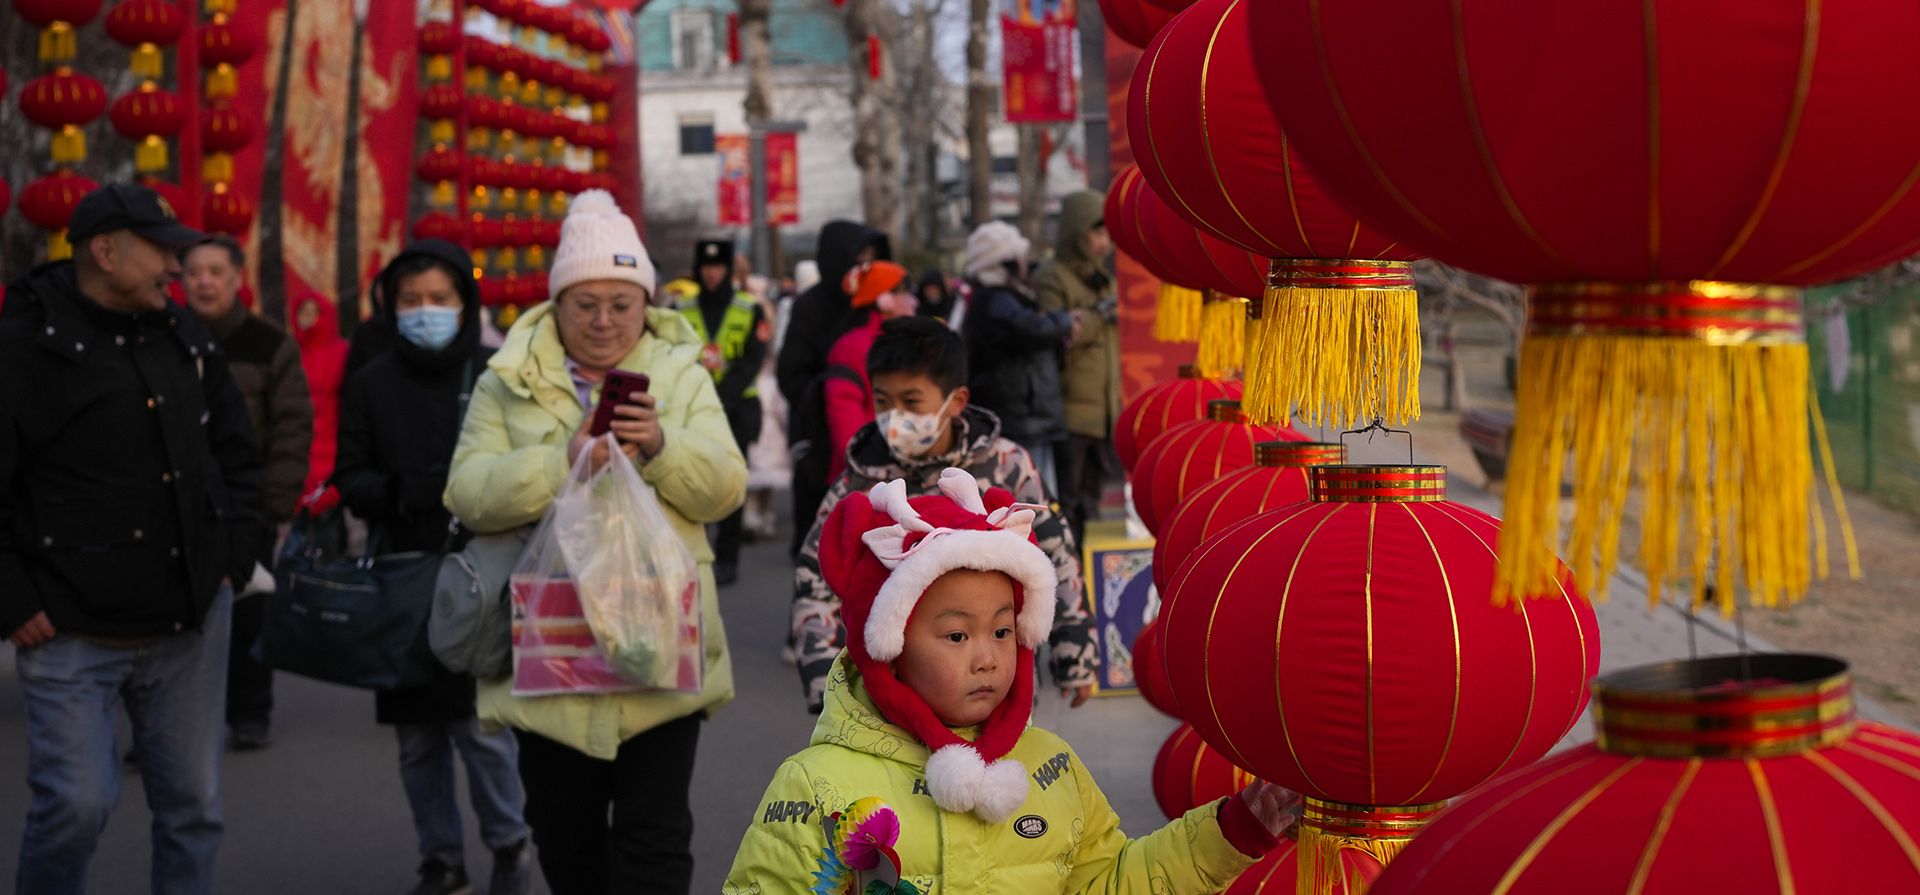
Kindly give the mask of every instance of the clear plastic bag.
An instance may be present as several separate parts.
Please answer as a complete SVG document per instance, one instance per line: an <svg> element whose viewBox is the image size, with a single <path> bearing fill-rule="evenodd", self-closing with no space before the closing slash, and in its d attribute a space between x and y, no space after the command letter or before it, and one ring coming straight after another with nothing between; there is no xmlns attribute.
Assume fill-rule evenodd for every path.
<svg viewBox="0 0 1920 895"><path fill-rule="evenodd" d="M673 530L654 493L608 435L613 460L597 471L590 471L591 450L584 449L512 573L514 695L526 696L656 690L698 692L703 684L704 650L697 566L690 551Z"/></svg>

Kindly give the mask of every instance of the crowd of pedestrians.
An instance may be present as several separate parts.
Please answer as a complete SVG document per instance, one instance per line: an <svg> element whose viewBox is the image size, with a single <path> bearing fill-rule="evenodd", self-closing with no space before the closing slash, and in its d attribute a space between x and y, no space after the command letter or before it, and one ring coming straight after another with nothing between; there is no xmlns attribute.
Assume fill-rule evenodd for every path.
<svg viewBox="0 0 1920 895"><path fill-rule="evenodd" d="M845 548L826 531L843 505L885 485L912 499L949 493L954 474L1008 498L1024 517L1046 587L1020 597L1047 610L1036 640L1053 687L1076 706L1087 700L1099 662L1081 574L1080 545L1115 469L1107 436L1119 408L1118 341L1099 193L1068 197L1047 260L1013 226L992 221L968 236L959 276L900 265L885 234L854 221L828 223L813 257L779 280L753 275L729 239L698 241L681 277L665 282L630 218L603 192L575 196L551 262L548 300L521 312L504 334L492 327L466 250L434 239L407 245L367 286L371 314L343 336L338 305L317 293L286 301L287 329L251 308L243 246L189 229L146 187L113 184L81 200L68 230L74 257L35 268L9 285L0 318L0 504L0 630L14 646L27 717L30 801L15 881L17 892L79 892L124 772L141 774L153 813L153 891L211 892L221 830L219 752L272 748L273 658L257 648L264 620L288 587L276 564L291 528L325 515L352 519L354 551L458 556L474 544L522 545L562 494L575 469L632 463L695 564L702 672L698 688L525 695L510 680L436 669L425 681L375 692L374 721L395 729L399 778L417 831L419 895L466 892L472 887L456 781L463 767L493 893L530 892L537 874L554 893L686 892L692 877L692 771L702 721L734 695L718 590L739 578L741 542L789 537L794 582L789 649L809 709L830 709L854 628L827 557ZM605 385L637 374L646 385L608 401L607 438L592 430ZM132 719L132 742L115 741L120 713ZM785 535L775 495L792 501Z"/></svg>

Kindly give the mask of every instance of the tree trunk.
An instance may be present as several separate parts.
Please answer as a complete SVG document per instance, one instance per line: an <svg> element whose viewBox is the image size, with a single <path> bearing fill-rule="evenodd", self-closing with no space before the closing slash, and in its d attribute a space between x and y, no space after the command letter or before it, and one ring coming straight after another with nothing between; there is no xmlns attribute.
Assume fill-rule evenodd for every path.
<svg viewBox="0 0 1920 895"><path fill-rule="evenodd" d="M287 101L294 44L294 24L298 11L298 0L287 0L283 14L278 69L273 82L273 95L265 137L265 172L257 209L259 223L257 276L259 293L258 300L263 308L278 307L278 313L268 313L278 320L285 321L285 285L283 187L280 175L285 157ZM357 306L350 306L342 299L338 304L338 320L344 336L350 337L360 319ZM350 184L356 181L349 179L342 183Z"/></svg>
<svg viewBox="0 0 1920 895"><path fill-rule="evenodd" d="M360 304L360 272L359 191L356 187L359 181L361 105L365 19L363 10L358 10L352 32L353 41L350 59L345 134L341 157L341 176L337 216L336 295L339 308L358 308ZM275 318L285 323L289 300L282 289L278 294L262 297L263 303L270 303L276 311Z"/></svg>
<svg viewBox="0 0 1920 895"><path fill-rule="evenodd" d="M883 51L878 63L879 78L872 77L876 65L870 54L870 38L886 33L881 20L891 9L880 0L848 0L846 30L852 51L851 92L854 120L853 158L862 175L862 193L865 222L895 242L900 238L903 207L901 200L901 160L902 142L899 118L894 107L894 66L888 64Z"/></svg>
<svg viewBox="0 0 1920 895"><path fill-rule="evenodd" d="M969 151L970 227L976 227L992 219L992 187L993 161L988 135L995 108L994 85L987 70L988 29L991 23L994 4L989 0L970 0L969 33L966 52L967 62L967 106L966 129Z"/></svg>
<svg viewBox="0 0 1920 895"><path fill-rule="evenodd" d="M1023 125L1019 127L1018 150L1016 163L1019 203L1018 228L1037 249L1042 243L1047 198L1045 154L1043 131L1039 126Z"/></svg>
<svg viewBox="0 0 1920 895"><path fill-rule="evenodd" d="M742 58L747 74L747 90L743 105L746 119L750 125L771 119L772 84L770 26L772 0L738 0L739 16L738 29Z"/></svg>

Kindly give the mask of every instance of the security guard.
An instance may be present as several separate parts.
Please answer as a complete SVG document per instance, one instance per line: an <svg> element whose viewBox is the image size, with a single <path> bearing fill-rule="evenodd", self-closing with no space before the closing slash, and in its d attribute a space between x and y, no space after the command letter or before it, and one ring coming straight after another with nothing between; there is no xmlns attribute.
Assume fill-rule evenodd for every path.
<svg viewBox="0 0 1920 895"><path fill-rule="evenodd" d="M679 303L679 309L705 343L700 361L710 371L737 443L743 453L760 436L762 413L755 382L766 359L772 330L757 300L748 292L735 290L732 285L734 246L730 241L702 240L695 245L695 272L699 287L697 296ZM714 539L716 583L724 585L736 580L743 525L743 510L738 510L718 524Z"/></svg>

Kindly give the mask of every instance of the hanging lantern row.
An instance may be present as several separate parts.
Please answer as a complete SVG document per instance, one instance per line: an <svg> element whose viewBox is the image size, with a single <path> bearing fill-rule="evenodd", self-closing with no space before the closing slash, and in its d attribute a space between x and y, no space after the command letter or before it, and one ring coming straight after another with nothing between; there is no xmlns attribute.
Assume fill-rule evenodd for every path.
<svg viewBox="0 0 1920 895"><path fill-rule="evenodd" d="M199 124L203 151L202 176L205 186L201 202L203 227L208 230L237 236L246 234L251 225L255 210L252 201L235 188L236 170L234 155L251 145L257 135L257 124L237 103L239 69L256 55L260 49L252 35L236 27L231 17L231 3L210 1L205 5L211 15L199 30L199 63L206 72L203 78L205 103Z"/></svg>
<svg viewBox="0 0 1920 895"><path fill-rule="evenodd" d="M464 37L468 70L478 69L497 76L513 75L521 81L563 91L595 103L611 101L618 88L613 78L570 66L557 60L547 59L513 46L493 42L474 35L468 35ZM555 104L559 100L541 91L533 94L536 99L546 95L548 104Z"/></svg>
<svg viewBox="0 0 1920 895"><path fill-rule="evenodd" d="M475 0L469 8L489 13L514 24L565 42L569 54L578 57L585 56L590 65L597 65L599 56L610 48L612 42L590 16L575 13L568 7L549 7L521 0Z"/></svg>
<svg viewBox="0 0 1920 895"><path fill-rule="evenodd" d="M13 7L20 16L41 29L38 47L38 59L44 64L56 65L71 62L77 54L76 30L90 22L98 15L102 0L13 0Z"/></svg>

